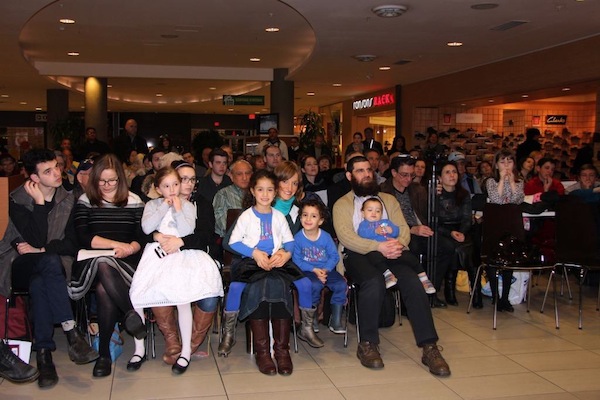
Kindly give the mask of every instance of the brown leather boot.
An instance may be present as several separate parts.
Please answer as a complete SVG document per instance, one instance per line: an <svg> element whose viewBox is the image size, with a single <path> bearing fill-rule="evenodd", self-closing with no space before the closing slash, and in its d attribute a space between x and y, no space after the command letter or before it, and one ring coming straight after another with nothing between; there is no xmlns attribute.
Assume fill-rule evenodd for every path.
<svg viewBox="0 0 600 400"><path fill-rule="evenodd" d="M271 320L273 328L274 344L274 356L277 366L278 373L285 376L293 374L293 366L289 350L290 349L289 344L290 337L291 319L274 319Z"/></svg>
<svg viewBox="0 0 600 400"><path fill-rule="evenodd" d="M254 348L256 353L255 356L256 363L261 373L268 375L276 375L276 367L271 357L270 350L269 324L269 320L265 319L261 319L259 320L250 320L250 325L253 335Z"/></svg>
<svg viewBox="0 0 600 400"><path fill-rule="evenodd" d="M212 324L215 312L206 312L200 309L198 306L194 305L193 312L193 320L191 342L191 350L193 355L197 351L199 347L203 342Z"/></svg>
<svg viewBox="0 0 600 400"><path fill-rule="evenodd" d="M179 334L177 320L175 314L175 308L171 306L166 306L164 307L153 307L152 310L157 324L164 337L165 343L165 351L162 357L164 362L170 365L174 364L181 353L181 348L182 350Z"/></svg>

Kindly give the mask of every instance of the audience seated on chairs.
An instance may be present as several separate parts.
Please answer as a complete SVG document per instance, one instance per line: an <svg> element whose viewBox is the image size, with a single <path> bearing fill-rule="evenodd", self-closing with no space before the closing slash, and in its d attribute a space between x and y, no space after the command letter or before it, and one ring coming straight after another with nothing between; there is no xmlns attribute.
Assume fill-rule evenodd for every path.
<svg viewBox="0 0 600 400"><path fill-rule="evenodd" d="M346 273L359 287L358 303L360 342L358 346L357 355L363 366L376 369L385 367L378 348L379 342L378 322L385 292L385 281L383 276L367 259L366 254L376 250L389 260L389 268L398 279L398 285L412 325L417 345L423 348L422 362L427 366L432 374L443 376L450 376L450 370L437 345L438 337L434 324L428 299L423 287L411 265L418 262L417 258L407 249L410 238L410 232L397 201L390 195L379 192L379 188L373 177L373 172L369 161L364 157L359 156L348 160L346 178L351 181L352 190L336 202L333 209L333 221L337 236L344 248ZM381 242L360 238L357 233L358 226L360 222L360 209L364 200L373 196L379 196L385 207L385 216L400 227L400 237L396 240Z"/></svg>
<svg viewBox="0 0 600 400"><path fill-rule="evenodd" d="M237 160L229 168L233 184L219 190L215 195L212 204L214 209L215 225L215 232L218 237L223 238L226 232L226 225L227 211L230 209L241 209L243 199L247 192L248 186L252 172L252 166L246 160Z"/></svg>
<svg viewBox="0 0 600 400"><path fill-rule="evenodd" d="M72 257L77 252L77 244L70 216L73 206L73 196L64 190L55 154L48 149L30 151L24 155L23 161L30 179L10 194L9 211L9 226L0 245L2 255L0 260L2 275L0 293L9 298L12 287L28 289L32 306L32 321L35 326L33 350L37 352L37 369L18 363L6 353L7 346L1 347L2 368L6 368L5 361L12 364L1 375L12 381L23 382L35 380L39 373L38 385L43 388L54 386L59 381L51 354L57 347L53 339L54 324L60 324L67 336L70 359L77 364L84 364L96 360L99 356L88 344L81 333L76 329L65 279L65 270L69 277Z"/></svg>

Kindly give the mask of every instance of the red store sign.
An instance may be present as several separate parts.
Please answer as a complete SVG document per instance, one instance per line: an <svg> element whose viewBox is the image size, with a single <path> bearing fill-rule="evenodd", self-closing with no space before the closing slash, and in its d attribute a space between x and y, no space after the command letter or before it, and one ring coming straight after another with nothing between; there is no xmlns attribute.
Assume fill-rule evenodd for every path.
<svg viewBox="0 0 600 400"><path fill-rule="evenodd" d="M353 102L353 110L361 110L378 107L387 106L395 104L395 99L393 93L388 93L376 96L368 98L357 100Z"/></svg>

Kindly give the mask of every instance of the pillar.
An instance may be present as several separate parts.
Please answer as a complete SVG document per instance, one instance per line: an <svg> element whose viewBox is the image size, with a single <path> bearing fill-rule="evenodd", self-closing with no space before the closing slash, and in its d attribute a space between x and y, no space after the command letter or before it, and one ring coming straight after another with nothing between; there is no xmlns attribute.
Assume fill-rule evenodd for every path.
<svg viewBox="0 0 600 400"><path fill-rule="evenodd" d="M86 77L85 82L85 127L95 127L97 134L97 139L108 143L107 108L107 78Z"/></svg>
<svg viewBox="0 0 600 400"><path fill-rule="evenodd" d="M279 113L279 133L283 135L289 135L293 134L294 100L294 82L285 80L289 70L285 68L278 68L274 69L273 80L270 89L270 95L271 113Z"/></svg>
<svg viewBox="0 0 600 400"><path fill-rule="evenodd" d="M65 89L48 89L46 102L47 110L47 133L45 136L45 147L53 149L58 147L58 139L54 136L61 136L57 131L62 126L66 126L69 115L69 92Z"/></svg>

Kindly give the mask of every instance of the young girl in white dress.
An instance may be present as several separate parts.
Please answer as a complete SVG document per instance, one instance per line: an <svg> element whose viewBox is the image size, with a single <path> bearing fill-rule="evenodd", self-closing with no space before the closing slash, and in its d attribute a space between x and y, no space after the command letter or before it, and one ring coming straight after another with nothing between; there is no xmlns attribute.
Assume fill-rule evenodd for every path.
<svg viewBox="0 0 600 400"><path fill-rule="evenodd" d="M214 268L215 262L205 251L185 250L167 254L157 241L147 244L131 284L130 297L136 313L144 320L143 309L149 307L176 305L178 310L178 317L182 343L181 355L171 369L177 374L183 374L188 367L191 354L192 316L191 303L207 297L222 296L222 283L218 268ZM191 234L195 228L196 209L192 203L179 197L181 180L177 171L170 167L165 167L156 172L155 183L157 191L162 197L148 202L145 207L141 222L143 231L147 234L157 231L163 234L181 237ZM145 358L145 351L143 340L135 339L135 352L130 362L138 366L129 370L137 370Z"/></svg>

